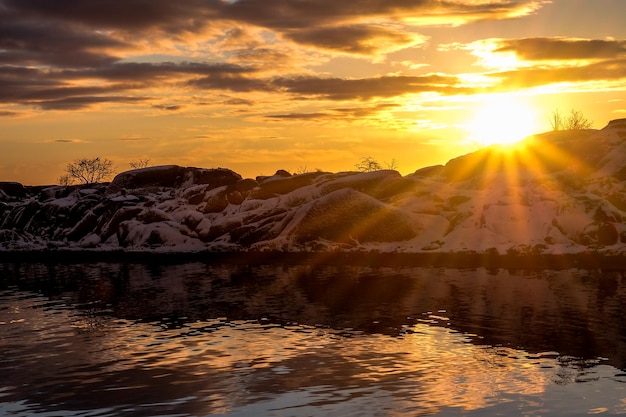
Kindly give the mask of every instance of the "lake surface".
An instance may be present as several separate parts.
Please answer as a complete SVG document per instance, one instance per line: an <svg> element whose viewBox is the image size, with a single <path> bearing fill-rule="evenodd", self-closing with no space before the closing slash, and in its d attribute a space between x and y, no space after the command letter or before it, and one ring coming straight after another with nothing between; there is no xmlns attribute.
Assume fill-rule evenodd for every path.
<svg viewBox="0 0 626 417"><path fill-rule="evenodd" d="M574 269L531 271L516 270L405 268L322 265L214 265L202 263L155 265L104 263L82 264L5 264L0 264L0 416L380 416L574 416L626 414L626 283L624 272Z"/></svg>

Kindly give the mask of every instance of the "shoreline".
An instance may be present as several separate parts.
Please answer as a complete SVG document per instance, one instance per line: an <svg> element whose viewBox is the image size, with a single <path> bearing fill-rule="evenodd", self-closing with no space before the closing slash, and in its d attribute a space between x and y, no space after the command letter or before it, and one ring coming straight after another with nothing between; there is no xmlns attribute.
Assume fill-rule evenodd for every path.
<svg viewBox="0 0 626 417"><path fill-rule="evenodd" d="M592 269L626 270L626 255L607 255L595 253L559 254L526 254L434 253L339 252L295 252L273 251L230 251L218 252L212 251L190 252L126 251L105 251L45 249L41 250L0 251L0 263L24 263L67 264L104 262L109 263L143 263L176 264L198 262L221 264L250 264L254 265L267 264L340 265L383 267L420 267L465 269L470 268L495 268L532 270L537 269L550 269L557 270L577 268Z"/></svg>

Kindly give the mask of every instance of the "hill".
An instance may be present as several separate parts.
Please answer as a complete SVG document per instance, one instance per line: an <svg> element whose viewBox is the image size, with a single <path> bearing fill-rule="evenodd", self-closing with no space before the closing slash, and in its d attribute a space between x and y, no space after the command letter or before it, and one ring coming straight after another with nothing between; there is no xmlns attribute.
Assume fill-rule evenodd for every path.
<svg viewBox="0 0 626 417"><path fill-rule="evenodd" d="M557 131L529 137L514 147L493 146L453 159L445 165L424 168L404 177L392 170L370 172L310 173L292 175L282 170L271 176L245 179L231 170L170 166L151 167L119 173L111 183L88 186L26 187L18 183L0 183L0 252L48 250L148 252L223 252L238 251L424 253L547 254L597 253L612 255L626 255L626 119L612 120L603 130Z"/></svg>

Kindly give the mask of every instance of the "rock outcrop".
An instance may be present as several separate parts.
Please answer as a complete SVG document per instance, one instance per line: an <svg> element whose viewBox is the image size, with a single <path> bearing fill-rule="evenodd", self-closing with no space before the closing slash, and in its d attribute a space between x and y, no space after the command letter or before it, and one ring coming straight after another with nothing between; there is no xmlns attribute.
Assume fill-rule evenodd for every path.
<svg viewBox="0 0 626 417"><path fill-rule="evenodd" d="M270 177L244 178L231 170L170 166L151 167L119 173L110 184L65 187L61 186L31 187L9 182L0 183L0 251L35 249L84 249L138 251L175 251L179 252L261 250L305 251L318 250L374 250L385 252L572 253L593 251L611 254L626 254L626 119L619 119L600 130L551 132L529 138L514 148L491 147L454 159L443 165L424 168L404 177L395 171L290 174L282 169Z"/></svg>

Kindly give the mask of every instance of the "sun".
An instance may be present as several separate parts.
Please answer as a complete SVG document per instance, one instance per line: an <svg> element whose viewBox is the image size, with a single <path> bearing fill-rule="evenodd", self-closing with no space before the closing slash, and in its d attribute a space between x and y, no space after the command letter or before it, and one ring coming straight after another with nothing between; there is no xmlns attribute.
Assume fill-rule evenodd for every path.
<svg viewBox="0 0 626 417"><path fill-rule="evenodd" d="M482 147L493 145L509 145L514 144L522 139L538 132L537 114L533 107L527 104L518 97L511 95L492 97L478 105L474 111L471 120L465 126L469 133L469 140Z"/></svg>

